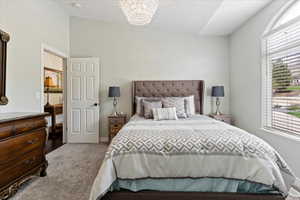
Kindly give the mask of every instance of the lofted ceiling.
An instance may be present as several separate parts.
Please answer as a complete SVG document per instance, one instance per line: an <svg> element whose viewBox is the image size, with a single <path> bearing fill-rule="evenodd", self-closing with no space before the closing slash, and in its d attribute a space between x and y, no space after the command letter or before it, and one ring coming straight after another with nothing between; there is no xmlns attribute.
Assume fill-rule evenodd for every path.
<svg viewBox="0 0 300 200"><path fill-rule="evenodd" d="M231 33L273 0L160 0L160 4L151 24L146 26L158 29L170 31L185 32L206 35L227 35ZM118 0L56 0L64 7L71 16L80 17L124 24L128 24L128 23L121 9L120 9Z"/></svg>

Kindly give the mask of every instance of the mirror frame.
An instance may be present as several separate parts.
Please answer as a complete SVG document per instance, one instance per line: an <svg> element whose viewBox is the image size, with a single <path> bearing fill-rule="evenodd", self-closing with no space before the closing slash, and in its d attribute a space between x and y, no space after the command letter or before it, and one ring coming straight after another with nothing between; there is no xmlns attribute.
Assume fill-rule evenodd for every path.
<svg viewBox="0 0 300 200"><path fill-rule="evenodd" d="M5 31L0 30L0 105L7 105L8 103L8 99L6 96L6 71L7 53L7 44L10 39L10 38L9 34L4 32Z"/></svg>

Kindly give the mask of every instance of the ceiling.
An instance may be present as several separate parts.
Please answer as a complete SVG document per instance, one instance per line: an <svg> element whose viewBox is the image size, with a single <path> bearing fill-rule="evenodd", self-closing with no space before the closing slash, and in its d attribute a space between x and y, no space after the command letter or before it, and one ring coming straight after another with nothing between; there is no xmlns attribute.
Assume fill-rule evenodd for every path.
<svg viewBox="0 0 300 200"><path fill-rule="evenodd" d="M151 24L146 26L158 29L170 31L194 33L205 35L227 35L233 32L255 14L273 0L160 0L160 4ZM71 16L74 16L117 23L128 24L128 23L121 9L120 9L118 0L56 0L64 7ZM81 6L80 8L71 5L78 2Z"/></svg>

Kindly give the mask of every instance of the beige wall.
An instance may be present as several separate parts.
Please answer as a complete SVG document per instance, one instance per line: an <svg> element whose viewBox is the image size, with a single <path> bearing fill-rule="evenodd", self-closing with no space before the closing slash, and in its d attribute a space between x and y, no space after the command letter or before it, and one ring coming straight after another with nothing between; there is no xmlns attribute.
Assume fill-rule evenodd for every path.
<svg viewBox="0 0 300 200"><path fill-rule="evenodd" d="M7 78L7 95L9 99L9 104L6 106L0 106L0 112L15 112L30 111L39 112L41 109L41 96L40 92L42 87L41 80L42 71L41 60L41 48L43 43L68 54L69 50L69 17L65 12L55 1L49 0L0 0L0 28L9 33L11 37L8 47Z"/></svg>
<svg viewBox="0 0 300 200"><path fill-rule="evenodd" d="M121 86L122 96L120 100L119 110L129 114L131 111L131 82L134 80L178 80L193 79L197 80L201 79L205 80L207 89L205 97L205 113L211 112L211 98L207 95L210 91L212 85L220 84L225 85L227 92L222 108L226 114L229 110L229 90L228 41L226 37L202 37L186 34L182 34L147 30L146 28L137 28L124 25L106 23L99 21L88 20L76 18L71 18L70 28L71 57L87 57L91 56L100 58L101 76L101 118L102 136L107 134L107 121L106 116L112 112L112 101L107 98L107 90L109 86L116 85Z"/></svg>

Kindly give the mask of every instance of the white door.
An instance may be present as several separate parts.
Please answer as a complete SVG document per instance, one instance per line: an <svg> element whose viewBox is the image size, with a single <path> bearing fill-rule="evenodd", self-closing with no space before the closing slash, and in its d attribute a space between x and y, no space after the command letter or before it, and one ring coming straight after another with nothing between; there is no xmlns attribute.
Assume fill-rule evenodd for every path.
<svg viewBox="0 0 300 200"><path fill-rule="evenodd" d="M68 95L67 99L68 105L68 143L98 143L99 141L99 93L100 83L99 79L100 75L99 64L99 58L71 58L67 73L68 77L67 83L68 89Z"/></svg>

